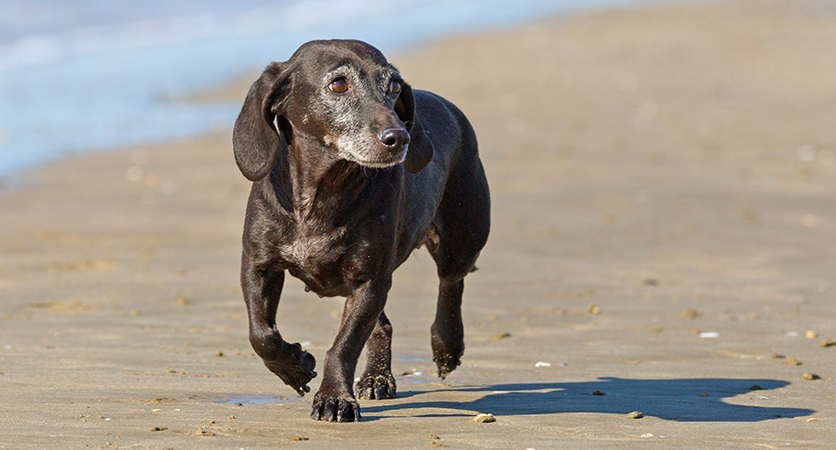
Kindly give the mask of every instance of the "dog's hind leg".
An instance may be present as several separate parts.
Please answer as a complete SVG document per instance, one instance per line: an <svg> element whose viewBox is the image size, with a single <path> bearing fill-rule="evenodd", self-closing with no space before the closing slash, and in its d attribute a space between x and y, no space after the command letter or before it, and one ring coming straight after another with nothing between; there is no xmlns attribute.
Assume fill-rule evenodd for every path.
<svg viewBox="0 0 836 450"><path fill-rule="evenodd" d="M461 313L461 304L464 285L462 278L455 281L440 280L438 302L436 317L431 327L431 343L433 351L433 359L438 368L438 375L442 380L451 372L461 364L460 359L464 351L464 331Z"/></svg>
<svg viewBox="0 0 836 450"><path fill-rule="evenodd" d="M367 353L367 362L365 370L355 387L356 397L363 399L390 399L396 397L396 382L391 371L391 354L392 326L384 312L381 311L374 329L366 343Z"/></svg>
<svg viewBox="0 0 836 450"><path fill-rule="evenodd" d="M490 205L488 187L481 164L476 156L475 143L472 151L464 161L459 161L458 169L451 174L435 219L429 233L435 235L430 237L436 244L428 247L436 264L440 281L436 316L431 328L431 341L434 361L438 368L438 376L443 379L462 363L460 359L464 351L464 333L461 310L462 296L464 288L464 277L472 271L477 258L487 239L490 225Z"/></svg>

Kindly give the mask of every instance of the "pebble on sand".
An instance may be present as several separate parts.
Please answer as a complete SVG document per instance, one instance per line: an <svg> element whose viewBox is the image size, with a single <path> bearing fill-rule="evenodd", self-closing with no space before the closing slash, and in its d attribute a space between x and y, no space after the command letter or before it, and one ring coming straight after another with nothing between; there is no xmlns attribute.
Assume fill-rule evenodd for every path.
<svg viewBox="0 0 836 450"><path fill-rule="evenodd" d="M535 367L550 367L551 365L551 363L542 361L537 361L539 362L535 363Z"/></svg>
<svg viewBox="0 0 836 450"><path fill-rule="evenodd" d="M489 423L496 422L495 418L492 414L488 413L481 413L477 415L476 415L473 420L474 422L483 423Z"/></svg>
<svg viewBox="0 0 836 450"><path fill-rule="evenodd" d="M836 346L836 339L826 339L828 340L821 341L819 345L824 348L826 348Z"/></svg>
<svg viewBox="0 0 836 450"><path fill-rule="evenodd" d="M626 415L626 418L631 419L640 419L644 417L642 413L638 411L634 411L629 413Z"/></svg>
<svg viewBox="0 0 836 450"><path fill-rule="evenodd" d="M684 312L681 315L682 318L689 319L693 319L698 318L703 316L703 314L693 309L689 308Z"/></svg>
<svg viewBox="0 0 836 450"><path fill-rule="evenodd" d="M803 373L802 376L803 379L808 380L818 380L822 378L818 375L819 374L814 373Z"/></svg>

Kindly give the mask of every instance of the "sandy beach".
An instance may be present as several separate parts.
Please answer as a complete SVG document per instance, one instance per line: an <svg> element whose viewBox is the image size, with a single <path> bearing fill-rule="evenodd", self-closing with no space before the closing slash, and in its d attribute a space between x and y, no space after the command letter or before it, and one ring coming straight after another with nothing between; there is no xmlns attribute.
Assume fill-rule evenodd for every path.
<svg viewBox="0 0 836 450"><path fill-rule="evenodd" d="M443 381L435 378L428 331L434 316L437 279L431 257L420 249L396 273L386 312L394 326L393 367L398 383L398 399L360 402L364 421L352 424L321 423L309 419L311 396L301 399L265 368L249 347L245 309L238 280L244 210L250 185L234 165L230 125L201 138L66 158L16 175L0 192L0 449L83 448L189 449L332 448L833 448L836 444L836 164L836 5L824 0L767 0L663 5L562 16L517 29L449 38L387 56L413 87L433 91L456 103L473 122L492 192L493 229L476 271L466 279L464 311L466 349L462 366ZM301 343L321 362L338 326L342 300L305 293L302 282L287 280L277 319L284 338ZM241 81L200 97L241 102L255 74L242 74ZM473 422L477 413L493 413L495 423Z"/></svg>

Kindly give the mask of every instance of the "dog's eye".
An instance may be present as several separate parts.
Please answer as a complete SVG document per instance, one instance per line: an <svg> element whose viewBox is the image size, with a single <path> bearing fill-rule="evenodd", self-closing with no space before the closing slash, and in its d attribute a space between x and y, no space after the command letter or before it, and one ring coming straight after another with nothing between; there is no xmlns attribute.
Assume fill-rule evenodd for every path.
<svg viewBox="0 0 836 450"><path fill-rule="evenodd" d="M338 93L345 93L348 89L348 84L344 78L338 78L330 83L329 88L332 91Z"/></svg>
<svg viewBox="0 0 836 450"><path fill-rule="evenodd" d="M397 81L392 81L390 84L389 88L391 93L395 94L399 94L401 92L402 88L401 84Z"/></svg>

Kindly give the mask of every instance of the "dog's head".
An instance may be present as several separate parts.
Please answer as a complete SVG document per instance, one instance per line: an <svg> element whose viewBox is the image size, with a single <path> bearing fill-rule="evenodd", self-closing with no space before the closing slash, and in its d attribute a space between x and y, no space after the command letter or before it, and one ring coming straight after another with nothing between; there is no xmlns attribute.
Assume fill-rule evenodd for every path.
<svg viewBox="0 0 836 450"><path fill-rule="evenodd" d="M362 166L377 168L393 166L403 162L406 170L412 173L422 170L432 159L434 148L415 117L415 99L411 88L377 49L363 42L350 40L310 41L300 47L287 62L270 64L250 89L235 124L233 142L236 161L243 174L252 181L265 177L280 157L282 141L311 141L333 152L336 158L354 162Z"/></svg>

